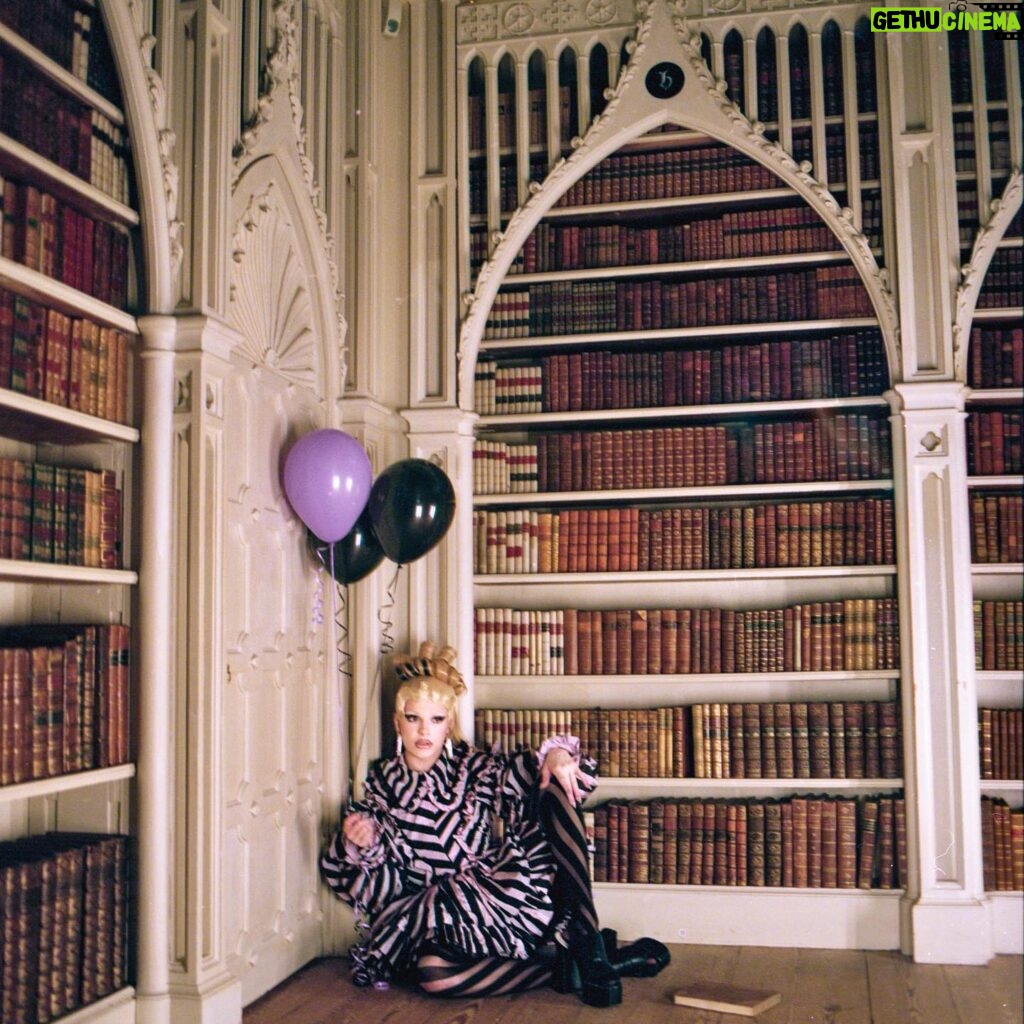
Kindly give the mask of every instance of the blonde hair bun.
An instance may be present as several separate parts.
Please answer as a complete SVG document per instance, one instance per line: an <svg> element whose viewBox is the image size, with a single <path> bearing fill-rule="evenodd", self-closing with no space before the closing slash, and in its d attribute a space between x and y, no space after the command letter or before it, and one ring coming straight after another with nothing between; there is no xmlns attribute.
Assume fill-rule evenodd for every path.
<svg viewBox="0 0 1024 1024"><path fill-rule="evenodd" d="M467 690L463 677L454 664L456 650L447 644L437 653L437 644L432 641L423 641L417 655L401 654L393 656L392 664L398 678L404 681L419 677L430 677L447 684L457 697Z"/></svg>

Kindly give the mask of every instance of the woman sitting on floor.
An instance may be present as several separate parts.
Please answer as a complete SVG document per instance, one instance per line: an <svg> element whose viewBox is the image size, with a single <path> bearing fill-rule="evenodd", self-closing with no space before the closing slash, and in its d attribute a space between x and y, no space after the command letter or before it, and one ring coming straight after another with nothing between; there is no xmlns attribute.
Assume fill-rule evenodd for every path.
<svg viewBox="0 0 1024 1024"><path fill-rule="evenodd" d="M366 937L352 951L354 984L380 986L412 970L424 991L447 996L506 994L550 984L560 991L574 991L588 1005L609 1006L622 1002L621 976L654 976L670 961L666 946L647 937L617 950L612 931L600 932L589 879L586 839L577 806L596 784L594 761L580 755L576 737L553 736L537 752L485 753L470 747L459 735L456 702L466 685L452 663L455 651L425 643L416 657L401 657L394 666L400 681L394 714L398 751L373 763L367 777L364 800L352 807L321 857L325 881L340 898L354 907Z"/></svg>

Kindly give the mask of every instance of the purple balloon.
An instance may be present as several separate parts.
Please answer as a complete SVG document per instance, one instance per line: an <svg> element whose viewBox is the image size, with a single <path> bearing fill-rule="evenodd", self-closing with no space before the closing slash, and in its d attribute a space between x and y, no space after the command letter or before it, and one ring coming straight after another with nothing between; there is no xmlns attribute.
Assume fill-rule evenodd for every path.
<svg viewBox="0 0 1024 1024"><path fill-rule="evenodd" d="M355 524L366 505L371 487L372 473L368 455L356 439L340 430L326 428L311 432L298 440L286 457L283 476L284 489L292 508L312 533L325 542L332 543L346 536Z"/></svg>

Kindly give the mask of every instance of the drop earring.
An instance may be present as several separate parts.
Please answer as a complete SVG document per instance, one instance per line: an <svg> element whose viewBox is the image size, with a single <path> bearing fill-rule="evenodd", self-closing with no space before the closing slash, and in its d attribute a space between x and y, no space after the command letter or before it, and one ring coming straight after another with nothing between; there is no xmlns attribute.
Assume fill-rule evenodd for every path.
<svg viewBox="0 0 1024 1024"><path fill-rule="evenodd" d="M449 735L444 742L444 750L447 757L450 758L453 756L453 745L452 740Z"/></svg>
<svg viewBox="0 0 1024 1024"><path fill-rule="evenodd" d="M396 736L396 756L402 756L404 748L403 741L401 735Z"/></svg>

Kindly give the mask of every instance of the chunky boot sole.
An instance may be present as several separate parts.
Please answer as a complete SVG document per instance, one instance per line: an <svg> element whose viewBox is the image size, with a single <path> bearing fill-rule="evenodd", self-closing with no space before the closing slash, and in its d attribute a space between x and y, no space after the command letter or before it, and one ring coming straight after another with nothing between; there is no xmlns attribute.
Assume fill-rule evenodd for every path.
<svg viewBox="0 0 1024 1024"><path fill-rule="evenodd" d="M620 1005L623 997L621 981L617 975L609 975L606 966L604 971L597 969L605 965L574 957L573 952L556 941L556 958L550 985L556 992L576 994L584 1004L600 1008Z"/></svg>
<svg viewBox="0 0 1024 1024"><path fill-rule="evenodd" d="M582 1002L586 1005L603 1008L622 1004L623 995L621 981L617 978L613 980L607 979L582 980L579 995Z"/></svg>
<svg viewBox="0 0 1024 1024"><path fill-rule="evenodd" d="M670 963L670 953L663 944L656 940L644 937L622 947L617 947L617 934L613 929L605 928L601 932L609 960L621 977L654 977Z"/></svg>

